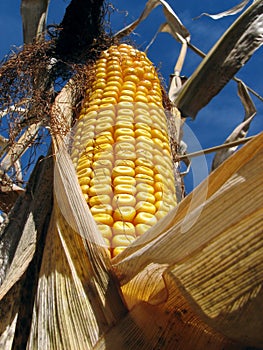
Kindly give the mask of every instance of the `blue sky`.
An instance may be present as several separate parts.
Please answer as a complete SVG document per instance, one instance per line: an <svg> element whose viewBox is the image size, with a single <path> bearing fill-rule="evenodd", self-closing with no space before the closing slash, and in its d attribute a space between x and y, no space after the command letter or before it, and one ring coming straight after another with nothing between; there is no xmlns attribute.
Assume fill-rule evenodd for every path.
<svg viewBox="0 0 263 350"><path fill-rule="evenodd" d="M194 121L188 119L185 134L189 152L221 144L232 131L243 119L244 111L237 94L236 84L232 81L208 105L200 111ZM169 0L167 1L190 32L192 43L203 51L208 52L218 39L239 15L231 16L215 21L207 17L203 17L197 20L192 19L204 12L216 13L228 9L242 0L204 0L200 1L192 0ZM14 47L22 45L22 27L20 15L20 0L0 0L0 60ZM161 33L148 52L149 57L160 70L167 84L180 50L180 44L166 33ZM111 28L116 31L138 18L144 7L146 1L140 0L125 1L115 0L111 3L119 9L111 15ZM244 67L237 73L238 77L262 96L263 92L262 80L263 76L262 46ZM138 46L144 49L156 32L159 27L165 20L161 7L159 5L144 22L140 24L132 38ZM186 179L186 187L188 192L201 180L207 175L207 167L210 168L213 155L208 155L206 160L199 158L194 161L192 172ZM50 5L48 17L48 23L60 23L66 7L70 0L50 0ZM249 135L254 135L262 130L263 122L263 103L253 97L258 113L251 125ZM200 62L200 58L189 50L182 74L187 76L191 75Z"/></svg>

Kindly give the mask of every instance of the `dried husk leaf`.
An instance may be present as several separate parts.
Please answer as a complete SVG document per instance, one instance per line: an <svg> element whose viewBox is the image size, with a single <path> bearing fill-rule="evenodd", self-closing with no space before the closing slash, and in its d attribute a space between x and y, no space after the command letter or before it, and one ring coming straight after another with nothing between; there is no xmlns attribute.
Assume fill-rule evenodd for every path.
<svg viewBox="0 0 263 350"><path fill-rule="evenodd" d="M185 40L182 45L178 59L174 68L174 73L171 79L169 87L168 95L171 102L173 102L176 98L177 95L182 87L182 81L180 76L183 66L187 51L187 43Z"/></svg>
<svg viewBox="0 0 263 350"><path fill-rule="evenodd" d="M0 301L5 295L22 276L30 263L35 252L36 244L39 235L41 235L46 218L51 210L52 202L52 187L52 160L49 158L40 160L31 177L27 191L24 196L19 199L10 215L8 225L4 227L1 233L1 242L0 250L1 254L0 267ZM34 187L31 185L34 181Z"/></svg>
<svg viewBox="0 0 263 350"><path fill-rule="evenodd" d="M174 12L170 6L166 1L162 0L149 0L146 4L144 9L142 13L139 18L115 34L114 37L120 39L125 36L129 35L142 21L146 19L154 8L161 4L163 8L164 14L166 18L168 26L169 26L169 30L176 39L177 40L182 43L184 40L189 41L190 39L190 35L188 31Z"/></svg>
<svg viewBox="0 0 263 350"><path fill-rule="evenodd" d="M232 142L241 140L245 138L249 130L250 124L256 114L256 109L254 104L245 85L242 81L238 81L238 94L244 107L245 115L242 123L239 124L228 137L224 143L224 144L228 144ZM217 167L225 160L235 152L238 146L238 145L226 148L217 151L213 159L212 164L212 171Z"/></svg>
<svg viewBox="0 0 263 350"><path fill-rule="evenodd" d="M23 336L27 336L27 327L30 322L30 300L38 274L38 262L41 258L42 245L50 213L52 209L52 183L53 175L52 158L49 157L38 162L30 179L26 194L20 197L9 215L9 223L2 229L1 236L1 247L0 276L1 280L0 293L0 348L6 349L10 349L24 341ZM21 327L23 335L19 340L19 333L17 327ZM26 277L27 275L30 286L25 284ZM14 346L14 340L17 341Z"/></svg>
<svg viewBox="0 0 263 350"><path fill-rule="evenodd" d="M45 29L47 15L49 3L49 0L21 0L21 13L23 25L23 34L24 44L28 44L32 42L36 37L39 41L40 38L44 38L43 34Z"/></svg>
<svg viewBox="0 0 263 350"><path fill-rule="evenodd" d="M262 293L259 294L263 280L262 210L263 206L262 191L263 184L262 175L262 148L263 134L260 134L220 166L209 178L209 183L206 200L201 202L193 204L188 196L160 222L113 260L115 270L123 285L127 283L142 271L150 264L157 264L168 267L181 291L191 304L193 310L210 326L222 332L227 336L246 345L255 346L263 346L261 316L262 310L258 303L262 303ZM194 191L193 195L204 191L207 184L203 183ZM191 212L187 214L190 205L193 206ZM134 294L139 293L140 284L137 289ZM246 320L250 323L250 327L246 327Z"/></svg>
<svg viewBox="0 0 263 350"><path fill-rule="evenodd" d="M14 302L15 300L19 300L22 284L23 283L18 283L13 287L9 291L0 302L0 313L1 317L0 324L0 349L11 350L12 348L13 341L16 328L17 320L20 306L18 302Z"/></svg>
<svg viewBox="0 0 263 350"><path fill-rule="evenodd" d="M129 35L142 21L146 19L153 9L160 5L160 4L159 0L148 0L143 11L138 19L133 22L124 28L122 29L114 35L115 38L120 39L124 37Z"/></svg>
<svg viewBox="0 0 263 350"><path fill-rule="evenodd" d="M207 16L215 20L228 16L237 14L243 10L245 6L249 3L250 0L245 0L230 9L216 14L203 13L195 19L202 17L203 16Z"/></svg>
<svg viewBox="0 0 263 350"><path fill-rule="evenodd" d="M165 16L171 32L174 37L180 42L182 43L185 41L189 42L190 38L190 34L186 28L182 23L179 18L175 13L167 2L163 0L159 0L163 7L164 14Z"/></svg>
<svg viewBox="0 0 263 350"><path fill-rule="evenodd" d="M92 349L101 334L109 329L125 311L120 299L116 303L108 278L108 290L104 290L101 281L104 277L98 272L94 273L86 252L81 236L72 230L68 225L64 217L58 211L53 213L53 218L48 233L40 274L37 293L33 313L32 326L27 349L43 348L56 349Z"/></svg>
<svg viewBox="0 0 263 350"><path fill-rule="evenodd" d="M263 25L263 1L255 1L231 26L213 47L192 75L186 82L174 101L177 107L181 112L183 116L188 116L194 118L200 109L207 105L212 98L226 85L229 80L233 78L237 71L248 61L251 56L263 43L262 29Z"/></svg>
<svg viewBox="0 0 263 350"><path fill-rule="evenodd" d="M2 159L0 164L1 168L7 171L9 170L11 166L14 166L14 164L26 151L28 147L28 146L32 144L36 138L40 127L42 123L41 122L39 123L33 124L28 127L23 133L19 139L10 147Z"/></svg>
<svg viewBox="0 0 263 350"><path fill-rule="evenodd" d="M106 349L108 344L110 348L119 349L172 349L180 349L189 350L196 349L200 350L205 349L241 349L241 347L214 331L192 312L188 302L182 295L174 282L173 278L167 273L163 274L167 267L154 264L153 263L122 288L124 295L129 307L129 314L105 335L99 341L95 349ZM142 342L134 330L135 323L143 332L146 342ZM119 347L118 336L120 332L123 333L123 337L127 340L124 347Z"/></svg>

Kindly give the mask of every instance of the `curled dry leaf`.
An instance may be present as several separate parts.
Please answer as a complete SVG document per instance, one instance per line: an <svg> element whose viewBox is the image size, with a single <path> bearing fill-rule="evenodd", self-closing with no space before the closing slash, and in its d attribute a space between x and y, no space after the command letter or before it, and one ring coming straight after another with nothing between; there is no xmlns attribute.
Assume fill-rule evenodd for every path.
<svg viewBox="0 0 263 350"><path fill-rule="evenodd" d="M180 42L182 43L185 41L189 41L190 39L190 34L179 18L175 13L167 2L163 0L159 0L160 2L163 6L163 10L172 35Z"/></svg>
<svg viewBox="0 0 263 350"><path fill-rule="evenodd" d="M219 13L217 14L202 13L201 15L195 18L196 19L197 19L203 16L207 16L215 20L228 16L237 14L243 10L245 6L249 3L250 0L245 0L230 9Z"/></svg>
<svg viewBox="0 0 263 350"><path fill-rule="evenodd" d="M160 4L159 0L149 0L146 4L144 9L142 13L139 18L115 34L114 37L120 39L124 37L129 35L141 22L147 18L151 11L159 5L161 5Z"/></svg>
<svg viewBox="0 0 263 350"><path fill-rule="evenodd" d="M177 15L175 13L167 2L163 0L149 0L146 5L142 13L138 19L115 34L115 37L119 39L130 34L142 21L146 19L154 8L161 4L163 8L164 14L166 18L168 27L167 26L166 31L169 31L179 42L183 42L185 40L190 41L190 35L188 31L184 26Z"/></svg>
<svg viewBox="0 0 263 350"><path fill-rule="evenodd" d="M43 34L45 30L47 13L49 4L49 0L21 0L21 13L23 25L23 30L24 44L30 44L36 37L38 40L42 37L43 39Z"/></svg>
<svg viewBox="0 0 263 350"><path fill-rule="evenodd" d="M225 144L231 143L245 138L248 132L250 124L256 114L256 109L254 104L245 85L242 81L238 81L238 94L240 98L245 110L245 114L243 122L239 124L229 136L224 143ZM238 145L236 145L231 147L218 150L215 155L212 164L212 170L219 166L222 162L232 155L237 149Z"/></svg>
<svg viewBox="0 0 263 350"><path fill-rule="evenodd" d="M193 74L187 81L176 98L175 104L182 113L183 116L188 116L194 118L200 109L207 105L212 98L227 84L229 80L233 78L236 73L249 59L256 50L262 45L263 41L262 29L263 27L263 1L255 1L233 24L218 41L210 51Z"/></svg>

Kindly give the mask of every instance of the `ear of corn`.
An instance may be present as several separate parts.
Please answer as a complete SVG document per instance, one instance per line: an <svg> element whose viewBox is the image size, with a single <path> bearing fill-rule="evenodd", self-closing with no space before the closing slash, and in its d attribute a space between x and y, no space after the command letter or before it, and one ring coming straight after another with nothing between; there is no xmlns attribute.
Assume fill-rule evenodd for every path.
<svg viewBox="0 0 263 350"><path fill-rule="evenodd" d="M154 67L145 54L125 44L113 46L103 53L96 64L95 71L96 76L92 88L88 89L76 127L72 150L72 159L76 169L80 185L84 196L103 236L112 256L116 255L153 225L161 218L165 216L176 203L174 178L166 122L166 118L162 104L162 94L158 77Z"/></svg>

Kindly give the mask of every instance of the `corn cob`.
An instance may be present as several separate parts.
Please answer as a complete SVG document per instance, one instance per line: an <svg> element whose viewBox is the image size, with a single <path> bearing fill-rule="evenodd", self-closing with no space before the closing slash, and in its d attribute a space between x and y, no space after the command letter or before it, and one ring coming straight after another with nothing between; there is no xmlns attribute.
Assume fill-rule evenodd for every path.
<svg viewBox="0 0 263 350"><path fill-rule="evenodd" d="M76 169L79 182L85 199L110 251L112 257L114 257L161 218L165 216L176 203L175 189L172 165L165 113L162 104L162 93L158 76L152 64L145 54L126 44L116 45L103 52L95 67L95 79L91 89L87 90L76 127L71 156Z"/></svg>

